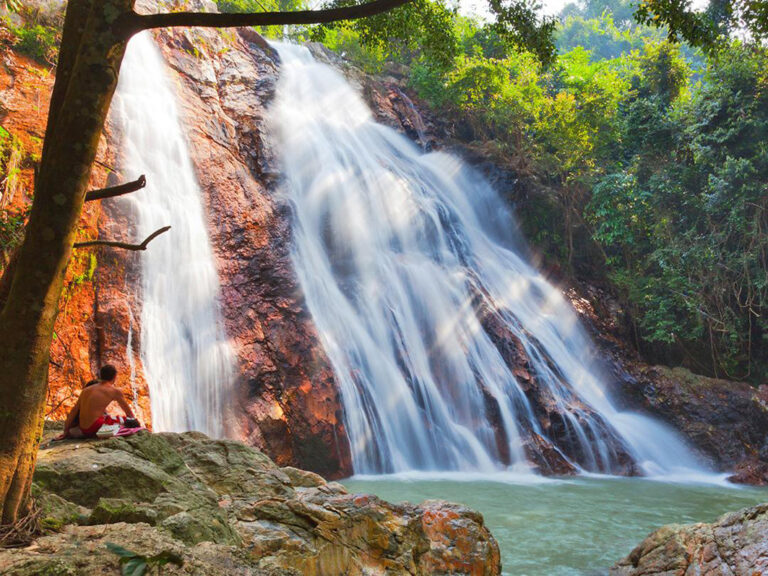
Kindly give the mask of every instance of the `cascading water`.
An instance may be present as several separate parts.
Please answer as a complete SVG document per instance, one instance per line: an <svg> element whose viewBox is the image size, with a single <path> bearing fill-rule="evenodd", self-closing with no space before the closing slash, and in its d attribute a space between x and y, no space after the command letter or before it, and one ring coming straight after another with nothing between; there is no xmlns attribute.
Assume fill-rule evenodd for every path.
<svg viewBox="0 0 768 576"><path fill-rule="evenodd" d="M564 427L579 446L578 468L589 471L612 472L618 444L648 473L668 473L674 469L698 467L684 445L670 430L643 416L617 411L605 394L599 375L590 362L592 347L568 302L522 256L511 213L484 179L450 154L423 152L392 129L377 124L361 98L337 71L314 60L307 48L280 43L281 75L271 113L272 131L285 175L285 192L296 209L294 263L310 309L339 382L356 474L425 470L495 471L503 467L498 440L488 414L489 396L495 401L506 441L507 461L525 468L522 432L543 434L526 395L485 325L478 302L490 309L522 344L539 381L564 417Z"/></svg>
<svg viewBox="0 0 768 576"><path fill-rule="evenodd" d="M149 386L153 425L159 431L197 430L219 438L226 434L225 411L231 400L229 395L234 377L234 356L222 329L218 302L219 284L205 221L200 192L181 127L174 94L165 75L165 64L149 33L141 33L130 41L123 63L113 110L113 123L119 130L122 153L122 172L126 174L146 174L147 188L128 196L137 222L137 238L142 239L163 226L171 225L172 229L152 242L142 257L141 357Z"/></svg>

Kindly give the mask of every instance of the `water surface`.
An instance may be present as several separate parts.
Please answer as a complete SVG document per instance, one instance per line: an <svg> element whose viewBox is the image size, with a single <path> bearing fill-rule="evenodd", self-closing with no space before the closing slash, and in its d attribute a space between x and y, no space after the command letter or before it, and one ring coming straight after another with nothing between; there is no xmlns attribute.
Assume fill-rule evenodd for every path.
<svg viewBox="0 0 768 576"><path fill-rule="evenodd" d="M389 501L418 503L428 499L443 499L465 504L481 512L500 546L504 576L572 576L605 574L608 567L626 555L652 530L669 523L709 522L726 512L768 501L768 489L711 485L679 484L632 478L580 478L561 480L545 480L532 477L493 481L478 479L460 481L447 475L444 479L382 476L376 478L350 479L343 482L353 492L372 493Z"/></svg>

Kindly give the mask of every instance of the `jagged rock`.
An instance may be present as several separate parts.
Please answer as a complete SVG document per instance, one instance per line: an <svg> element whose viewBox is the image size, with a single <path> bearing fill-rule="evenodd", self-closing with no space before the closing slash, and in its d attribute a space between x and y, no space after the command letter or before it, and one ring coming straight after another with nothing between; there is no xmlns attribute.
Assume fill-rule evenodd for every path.
<svg viewBox="0 0 768 576"><path fill-rule="evenodd" d="M734 480L757 484L762 474L764 483L768 457L768 388L757 389L746 383L721 380L695 375L685 368L650 367L636 367L626 379L619 392L625 404L634 409L643 410L664 420L682 433L692 446L704 454L716 468L723 470L737 470Z"/></svg>
<svg viewBox="0 0 768 576"><path fill-rule="evenodd" d="M725 515L712 524L668 525L654 532L611 570L611 576L761 576L768 573L768 503Z"/></svg>
<svg viewBox="0 0 768 576"><path fill-rule="evenodd" d="M748 458L740 462L736 467L733 474L729 476L728 480L735 483L762 486L768 486L768 460L764 456L763 459L753 458Z"/></svg>
<svg viewBox="0 0 768 576"><path fill-rule="evenodd" d="M163 574L303 574L320 576L378 574L458 574L492 576L500 573L498 546L478 514L462 506L433 500L420 505L392 505L373 496L351 494L338 483L327 483L317 475L290 467L281 469L259 451L235 441L210 439L200 433L170 434L141 433L130 437L84 442L65 442L41 451L35 478L35 492L43 506L43 526L63 532L44 536L26 549L0 551L0 574L88 574L115 573L118 558L105 549L108 541L147 557L167 550L183 557L184 567L165 567Z"/></svg>

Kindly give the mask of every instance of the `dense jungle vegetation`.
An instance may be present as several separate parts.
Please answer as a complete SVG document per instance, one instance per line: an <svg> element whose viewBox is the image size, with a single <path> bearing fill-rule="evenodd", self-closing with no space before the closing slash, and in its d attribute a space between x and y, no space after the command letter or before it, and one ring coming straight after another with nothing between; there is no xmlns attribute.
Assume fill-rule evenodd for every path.
<svg viewBox="0 0 768 576"><path fill-rule="evenodd" d="M555 20L546 20L526 35L524 25L511 30L464 15L440 2L420 0L393 13L359 21L293 31L293 36L322 42L368 72L403 76L411 89L449 128L456 140L515 174L518 183L509 198L517 207L523 229L550 269L611 288L626 309L628 332L649 361L684 364L696 372L762 383L768 375L768 88L768 50L741 30L733 30L728 41L707 53L669 40L666 29L638 24L635 7L626 0L589 0L568 5ZM4 40L42 62L53 63L60 21L38 3L8 2ZM221 11L297 9L300 0L218 0ZM3 218L1 236L16 239L18 223ZM530 15L522 13L509 16L519 23ZM274 37L282 30L263 30Z"/></svg>

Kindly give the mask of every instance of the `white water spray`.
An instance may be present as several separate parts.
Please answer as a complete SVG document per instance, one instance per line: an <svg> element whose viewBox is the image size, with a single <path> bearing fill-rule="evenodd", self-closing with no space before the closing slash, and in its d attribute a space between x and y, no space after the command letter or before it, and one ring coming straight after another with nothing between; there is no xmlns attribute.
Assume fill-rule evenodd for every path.
<svg viewBox="0 0 768 576"><path fill-rule="evenodd" d="M134 37L130 42L123 63L112 115L121 137L123 173L137 176L143 173L147 178L147 187L129 197L137 222L137 237L139 241L163 226L171 225L172 229L152 242L141 257L142 271L141 356L150 392L153 427L160 431L198 430L220 438L226 434L225 410L232 400L230 395L234 374L234 356L222 328L219 307L219 284L205 221L200 192L182 130L174 94L166 75L165 64L149 33L145 32Z"/></svg>
<svg viewBox="0 0 768 576"><path fill-rule="evenodd" d="M270 118L285 177L285 189L296 210L294 263L308 304L339 382L355 472L364 474L418 470L495 471L502 468L498 445L487 411L489 395L497 403L512 465L525 467L522 430L543 433L526 396L477 313L479 298L523 344L540 383L555 400L567 429L583 455L577 465L585 471L604 472L613 470L616 442L622 444L648 474L668 473L681 468L697 469L694 458L673 432L646 417L617 411L606 396L602 382L590 359L594 350L569 303L525 259L513 234L514 218L487 182L455 157L442 153L426 154L393 130L375 123L364 101L337 71L314 60L306 48L280 44L281 75Z"/></svg>

